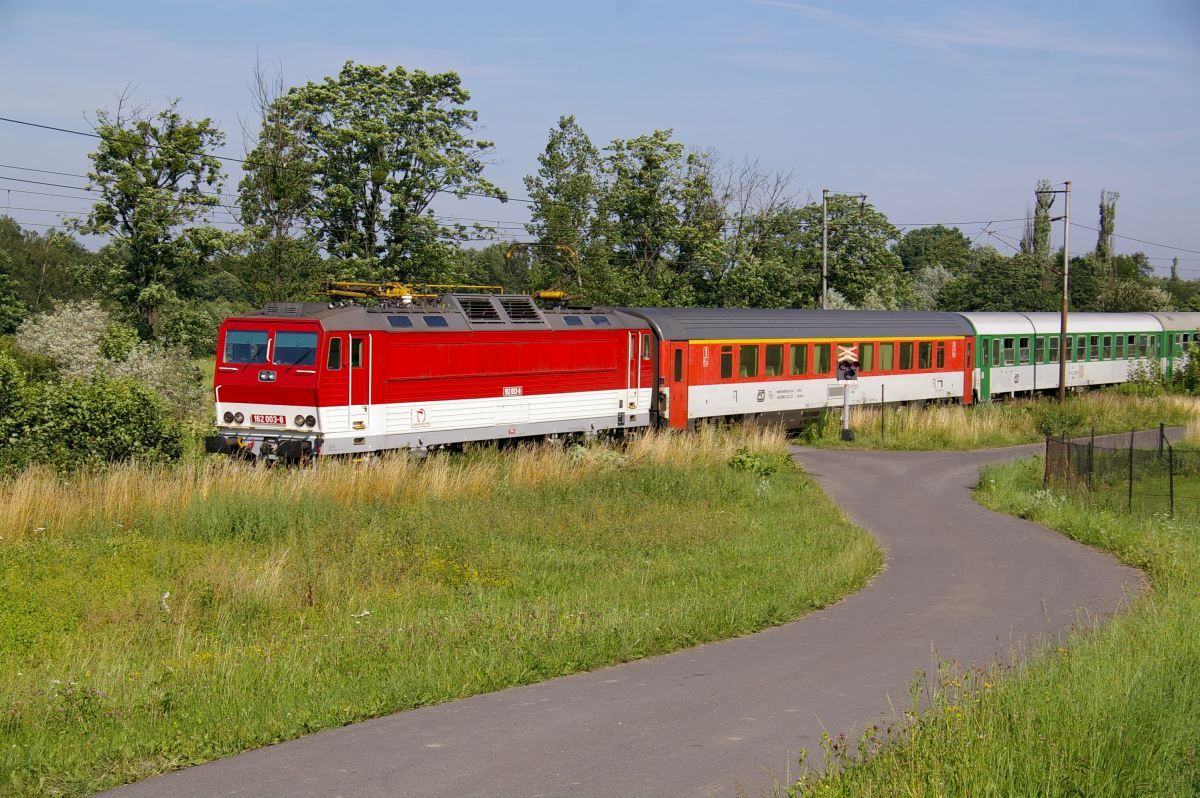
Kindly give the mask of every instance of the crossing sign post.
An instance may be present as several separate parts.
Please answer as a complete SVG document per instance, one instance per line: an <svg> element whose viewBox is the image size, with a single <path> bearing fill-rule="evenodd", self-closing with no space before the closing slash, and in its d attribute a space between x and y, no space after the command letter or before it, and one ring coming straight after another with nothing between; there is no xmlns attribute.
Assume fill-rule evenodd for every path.
<svg viewBox="0 0 1200 798"><path fill-rule="evenodd" d="M843 407L841 439L845 441L851 441L855 439L849 423L849 412L850 382L857 382L858 360L858 344L838 344L838 362L836 379L845 383L843 387Z"/></svg>

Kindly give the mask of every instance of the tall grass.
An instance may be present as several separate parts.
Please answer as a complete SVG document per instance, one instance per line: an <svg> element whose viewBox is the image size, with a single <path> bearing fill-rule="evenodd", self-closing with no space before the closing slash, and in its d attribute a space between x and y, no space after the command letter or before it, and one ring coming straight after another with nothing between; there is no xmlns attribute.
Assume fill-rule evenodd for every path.
<svg viewBox="0 0 1200 798"><path fill-rule="evenodd" d="M908 724L858 741L828 740L827 776L809 774L789 791L796 796L1078 796L1122 798L1129 796L1192 796L1200 793L1200 667L1200 538L1194 525L1160 516L1146 520L1090 506L1085 497L1042 490L1040 460L987 468L977 495L983 504L1055 528L1080 541L1112 551L1124 561L1148 570L1154 593L1134 601L1132 608L1103 626L1074 633L1066 645L1049 648L1026 665L960 672L950 666L915 686L932 700L932 709L920 715L913 706Z"/></svg>
<svg viewBox="0 0 1200 798"><path fill-rule="evenodd" d="M804 437L815 445L912 450L984 448L1035 442L1042 439L1047 433L1081 435L1092 429L1101 434L1153 427L1161 422L1171 426L1188 426L1192 435L1200 435L1200 397L1172 396L1146 397L1128 396L1113 392L1094 392L1069 397L1064 406L1052 398L1026 399L969 406L947 405L903 407L851 406L851 425L857 440L848 444L840 440L840 411L827 413Z"/></svg>
<svg viewBox="0 0 1200 798"><path fill-rule="evenodd" d="M760 432L732 435L709 431L697 436L654 435L624 448L534 446L503 452L487 449L418 463L398 456L375 464L323 463L312 469L264 469L235 464L194 463L174 469L128 467L65 481L33 472L0 486L0 498L10 510L0 521L0 659L0 765L5 791L19 795L78 795L148 775L363 718L650 655L787 621L862 586L881 566L882 554L865 534L849 525L804 475L789 466L781 436ZM757 463L757 468L730 468L730 461Z"/></svg>

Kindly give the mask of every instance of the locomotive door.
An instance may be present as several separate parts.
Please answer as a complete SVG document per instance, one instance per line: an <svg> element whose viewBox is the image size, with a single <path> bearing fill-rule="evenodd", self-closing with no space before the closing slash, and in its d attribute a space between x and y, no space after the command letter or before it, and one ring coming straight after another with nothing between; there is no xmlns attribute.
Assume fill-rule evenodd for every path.
<svg viewBox="0 0 1200 798"><path fill-rule="evenodd" d="M626 384L622 406L625 415L636 413L638 409L638 396L641 386L640 341L640 334L636 331L628 331L627 336L627 361L625 370L626 374Z"/></svg>
<svg viewBox="0 0 1200 798"><path fill-rule="evenodd" d="M350 334L348 417L351 429L357 431L366 429L369 424L369 409L371 401L371 387L370 383L371 365L370 336Z"/></svg>

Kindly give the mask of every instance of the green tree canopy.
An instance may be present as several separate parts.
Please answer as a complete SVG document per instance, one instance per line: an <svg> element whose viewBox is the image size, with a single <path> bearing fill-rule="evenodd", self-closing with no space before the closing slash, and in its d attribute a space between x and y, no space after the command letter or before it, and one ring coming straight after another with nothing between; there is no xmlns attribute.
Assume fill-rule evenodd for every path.
<svg viewBox="0 0 1200 798"><path fill-rule="evenodd" d="M927 267L938 266L944 267L953 274L960 274L967 268L971 255L970 240L957 228L940 225L929 227L915 228L904 234L896 245L895 251L907 272L915 272Z"/></svg>
<svg viewBox="0 0 1200 798"><path fill-rule="evenodd" d="M472 192L502 199L505 193L482 177L490 142L471 137L478 114L465 106L471 97L454 71L435 74L395 67L360 65L347 61L337 76L290 89L270 112L259 145L247 164L255 187L276 186L268 191L256 188L260 195L284 202L313 229L324 251L343 261L346 276L416 280L435 278L453 265L453 242L467 238L467 227L439 222L430 207L439 193L463 197ZM250 207L252 218L264 218L270 202L259 198ZM310 202L290 182L306 176ZM281 152L287 155L288 172L277 162Z"/></svg>
<svg viewBox="0 0 1200 798"><path fill-rule="evenodd" d="M224 143L224 137L210 119L188 120L177 112L177 99L153 116L127 107L124 98L115 111L99 110L95 129L101 138L96 151L90 154L89 186L98 190L101 198L75 227L82 233L110 236L125 257L109 262L110 270L102 279L111 295L135 309L146 328L153 326L158 309L173 298L182 275L199 267L221 244L222 234L212 227L198 225L218 204L223 177L220 161L209 153Z"/></svg>

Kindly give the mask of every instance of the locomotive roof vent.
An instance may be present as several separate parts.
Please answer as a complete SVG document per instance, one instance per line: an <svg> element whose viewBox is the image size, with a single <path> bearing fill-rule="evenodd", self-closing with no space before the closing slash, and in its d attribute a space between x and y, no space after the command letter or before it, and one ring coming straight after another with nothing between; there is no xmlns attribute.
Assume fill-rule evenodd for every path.
<svg viewBox="0 0 1200 798"><path fill-rule="evenodd" d="M276 316L298 316L304 314L304 304L296 302L269 302L265 305L264 312L265 315Z"/></svg>
<svg viewBox="0 0 1200 798"><path fill-rule="evenodd" d="M501 324L505 321L502 317L500 311L489 296L455 296L454 299L470 324Z"/></svg>
<svg viewBox="0 0 1200 798"><path fill-rule="evenodd" d="M531 297L522 295L501 295L496 298L512 322L518 324L541 324L545 321Z"/></svg>

